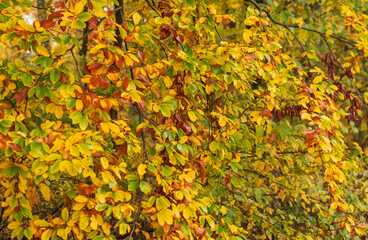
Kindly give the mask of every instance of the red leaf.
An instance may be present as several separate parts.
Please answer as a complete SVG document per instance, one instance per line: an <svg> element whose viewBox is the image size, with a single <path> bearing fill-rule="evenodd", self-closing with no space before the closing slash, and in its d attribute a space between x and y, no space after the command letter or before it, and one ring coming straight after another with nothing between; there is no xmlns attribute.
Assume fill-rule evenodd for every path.
<svg viewBox="0 0 368 240"><path fill-rule="evenodd" d="M96 109L100 107L100 101L97 99L96 99L92 101L92 106Z"/></svg>
<svg viewBox="0 0 368 240"><path fill-rule="evenodd" d="M21 103L23 101L23 97L21 93L16 93L15 96L16 101L17 99L17 103Z"/></svg>
<svg viewBox="0 0 368 240"><path fill-rule="evenodd" d="M11 108L9 104L2 102L1 104L0 102L0 107L3 108L7 108L7 109Z"/></svg>
<svg viewBox="0 0 368 240"><path fill-rule="evenodd" d="M61 13L65 11L57 11L53 13L48 16L48 19L51 20L55 19L56 18L60 18L64 15Z"/></svg>
<svg viewBox="0 0 368 240"><path fill-rule="evenodd" d="M57 8L65 8L65 3L62 1L58 1L60 2L55 3L54 7Z"/></svg>
<svg viewBox="0 0 368 240"><path fill-rule="evenodd" d="M183 36L179 35L178 36L177 34L176 39L179 43L183 44L184 40Z"/></svg>
<svg viewBox="0 0 368 240"><path fill-rule="evenodd" d="M183 125L184 129L185 130L187 135L190 135L188 134L192 132L192 128L191 127L188 123L184 123Z"/></svg>
<svg viewBox="0 0 368 240"><path fill-rule="evenodd" d="M81 183L77 185L77 188L80 194L86 196L88 196L92 194L92 190L90 186L88 184L84 183Z"/></svg>
<svg viewBox="0 0 368 240"><path fill-rule="evenodd" d="M138 103L139 108L142 110L144 109L145 105L143 101L142 99L142 101Z"/></svg>
<svg viewBox="0 0 368 240"><path fill-rule="evenodd" d="M345 71L347 77L348 77L351 81L354 77L352 73L350 68L347 68Z"/></svg>
<svg viewBox="0 0 368 240"><path fill-rule="evenodd" d="M125 91L126 90L129 84L129 78L126 77L122 79L122 87Z"/></svg>
<svg viewBox="0 0 368 240"><path fill-rule="evenodd" d="M109 83L106 79L101 76L99 77L99 81L101 88L106 89L108 89L109 85Z"/></svg>
<svg viewBox="0 0 368 240"><path fill-rule="evenodd" d="M90 80L90 84L95 88L99 85L99 78L95 76L92 76Z"/></svg>
<svg viewBox="0 0 368 240"><path fill-rule="evenodd" d="M121 92L119 91L115 91L113 94L114 97L116 98L120 98L121 96Z"/></svg>
<svg viewBox="0 0 368 240"><path fill-rule="evenodd" d="M145 55L142 51L138 51L139 60L140 59L143 63L145 60Z"/></svg>
<svg viewBox="0 0 368 240"><path fill-rule="evenodd" d="M84 95L86 96L83 96L82 101L84 105L84 106L89 107L91 103L91 100L89 96L88 95Z"/></svg>
<svg viewBox="0 0 368 240"><path fill-rule="evenodd" d="M19 145L14 143L9 143L9 147L16 152L21 152L22 151Z"/></svg>
<svg viewBox="0 0 368 240"><path fill-rule="evenodd" d="M92 28L90 29L97 30L97 25L99 20L94 16L91 18L90 18L88 22L89 22L89 26Z"/></svg>
<svg viewBox="0 0 368 240"><path fill-rule="evenodd" d="M127 144L126 142L121 145L118 145L117 144L116 149L118 156L121 156L127 153Z"/></svg>
<svg viewBox="0 0 368 240"><path fill-rule="evenodd" d="M137 137L141 135L142 131L142 128L140 128L136 133L136 135Z"/></svg>
<svg viewBox="0 0 368 240"><path fill-rule="evenodd" d="M122 68L123 64L123 60L121 56L119 58L115 58L115 64L118 68Z"/></svg>
<svg viewBox="0 0 368 240"><path fill-rule="evenodd" d="M101 154L97 152L94 153L93 152L91 156L94 157L101 157Z"/></svg>
<svg viewBox="0 0 368 240"><path fill-rule="evenodd" d="M308 130L307 132L306 130L305 137L307 138L314 137L315 133L314 130Z"/></svg>

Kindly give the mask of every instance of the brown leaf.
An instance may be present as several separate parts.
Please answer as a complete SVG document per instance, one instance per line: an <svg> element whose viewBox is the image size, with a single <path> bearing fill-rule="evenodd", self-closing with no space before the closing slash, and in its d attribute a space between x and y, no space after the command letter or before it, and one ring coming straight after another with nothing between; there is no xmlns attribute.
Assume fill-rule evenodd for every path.
<svg viewBox="0 0 368 240"><path fill-rule="evenodd" d="M101 88L106 89L108 89L109 85L109 83L106 79L101 76L99 78L99 83L101 87Z"/></svg>
<svg viewBox="0 0 368 240"><path fill-rule="evenodd" d="M129 79L130 78L126 77L122 79L122 87L125 91L126 90L129 84Z"/></svg>
<svg viewBox="0 0 368 240"><path fill-rule="evenodd" d="M183 36L179 35L178 36L177 34L176 39L179 43L183 44L184 40Z"/></svg>
<svg viewBox="0 0 368 240"><path fill-rule="evenodd" d="M13 143L9 143L9 147L16 152L21 152L22 150L18 144Z"/></svg>

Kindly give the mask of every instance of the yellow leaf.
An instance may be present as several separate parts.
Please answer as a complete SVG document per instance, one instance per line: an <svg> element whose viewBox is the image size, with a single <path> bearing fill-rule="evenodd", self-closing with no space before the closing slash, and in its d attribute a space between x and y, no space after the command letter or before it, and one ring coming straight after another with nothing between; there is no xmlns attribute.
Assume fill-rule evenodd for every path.
<svg viewBox="0 0 368 240"><path fill-rule="evenodd" d="M70 151L70 153L72 156L79 157L80 153L78 148L74 146L71 146Z"/></svg>
<svg viewBox="0 0 368 240"><path fill-rule="evenodd" d="M170 206L170 202L164 197L160 197L156 199L156 206L158 210L163 210L161 209L168 208Z"/></svg>
<svg viewBox="0 0 368 240"><path fill-rule="evenodd" d="M49 240L51 236L51 231L52 230L48 229L44 232L43 233L41 237L41 240Z"/></svg>
<svg viewBox="0 0 368 240"><path fill-rule="evenodd" d="M219 118L218 122L221 127L225 126L227 121L227 118L225 116L221 115Z"/></svg>
<svg viewBox="0 0 368 240"><path fill-rule="evenodd" d="M111 234L110 233L110 229L111 227L109 223L105 222L104 221L101 225L103 232L107 235Z"/></svg>
<svg viewBox="0 0 368 240"><path fill-rule="evenodd" d="M60 106L55 106L55 112L54 112L56 117L59 119L61 119L64 113L62 107Z"/></svg>
<svg viewBox="0 0 368 240"><path fill-rule="evenodd" d="M245 43L248 43L252 35L252 31L248 29L245 29L243 33L243 38Z"/></svg>
<svg viewBox="0 0 368 240"><path fill-rule="evenodd" d="M104 169L107 169L109 166L109 162L107 158L105 157L101 157L101 164Z"/></svg>
<svg viewBox="0 0 368 240"><path fill-rule="evenodd" d="M174 195L177 200L182 200L184 196L182 192L180 191L176 191L175 190Z"/></svg>
<svg viewBox="0 0 368 240"><path fill-rule="evenodd" d="M14 221L9 224L8 225L8 229L12 229L11 230L16 228L22 224L19 222Z"/></svg>
<svg viewBox="0 0 368 240"><path fill-rule="evenodd" d="M321 75L318 76L313 79L313 83L316 84L322 81L323 80L323 76Z"/></svg>
<svg viewBox="0 0 368 240"><path fill-rule="evenodd" d="M51 56L50 55L48 51L44 46L40 45L39 44L36 48L37 52L41 55L47 57Z"/></svg>
<svg viewBox="0 0 368 240"><path fill-rule="evenodd" d="M201 146L201 142L200 139L192 135L191 137L190 137L194 144L198 146Z"/></svg>
<svg viewBox="0 0 368 240"><path fill-rule="evenodd" d="M236 234L240 231L238 231L238 227L235 225L230 225L229 227L231 232L235 234Z"/></svg>
<svg viewBox="0 0 368 240"><path fill-rule="evenodd" d="M88 216L84 215L84 217L81 217L79 221L79 226L81 230L82 228L82 230L86 228L89 224L90 221L89 220Z"/></svg>
<svg viewBox="0 0 368 240"><path fill-rule="evenodd" d="M129 94L131 98L133 101L138 103L141 102L141 98L138 93L137 91L133 90L134 91L130 91Z"/></svg>
<svg viewBox="0 0 368 240"><path fill-rule="evenodd" d="M129 56L125 55L124 58L125 61L128 66L133 66L134 62L133 61Z"/></svg>
<svg viewBox="0 0 368 240"><path fill-rule="evenodd" d="M196 115L193 111L189 111L188 114L189 119L193 122L195 122L197 120L197 116Z"/></svg>
<svg viewBox="0 0 368 240"><path fill-rule="evenodd" d="M110 130L108 123L101 123L100 126L101 129L104 134L108 134Z"/></svg>
<svg viewBox="0 0 368 240"><path fill-rule="evenodd" d="M120 133L120 129L119 126L118 126L115 124L111 122L108 122L109 129L113 132L116 133Z"/></svg>
<svg viewBox="0 0 368 240"><path fill-rule="evenodd" d="M350 233L351 229L351 226L350 225L346 223L345 226L348 232Z"/></svg>
<svg viewBox="0 0 368 240"><path fill-rule="evenodd" d="M80 203L84 203L88 201L88 200L85 196L79 195L73 199L75 200L75 201Z"/></svg>
<svg viewBox="0 0 368 240"><path fill-rule="evenodd" d="M75 15L79 15L83 10L84 6L84 1L78 1L75 5Z"/></svg>
<svg viewBox="0 0 368 240"><path fill-rule="evenodd" d="M165 222L169 225L173 224L173 220L172 216L173 214L172 210L168 209L164 209L159 212L158 213L157 215L159 224L162 226L166 223Z"/></svg>
<svg viewBox="0 0 368 240"><path fill-rule="evenodd" d="M332 211L333 210L336 209L338 207L338 203L337 202L333 202L330 207Z"/></svg>
<svg viewBox="0 0 368 240"><path fill-rule="evenodd" d="M188 137L187 136L183 136L179 141L180 144L184 144L188 139Z"/></svg>
<svg viewBox="0 0 368 240"><path fill-rule="evenodd" d="M134 25L138 25L138 24L140 21L141 17L139 13L137 12L136 11L133 15L133 19Z"/></svg>
<svg viewBox="0 0 368 240"><path fill-rule="evenodd" d="M34 223L36 226L41 227L48 227L50 225L47 221L43 220L35 220Z"/></svg>
<svg viewBox="0 0 368 240"><path fill-rule="evenodd" d="M138 166L138 170L137 168L139 176L143 176L146 172L147 166L145 164L141 164Z"/></svg>
<svg viewBox="0 0 368 240"><path fill-rule="evenodd" d="M137 62L139 62L139 60L135 55L131 54L127 54L129 57L130 58L134 61Z"/></svg>
<svg viewBox="0 0 368 240"><path fill-rule="evenodd" d="M326 31L326 37L328 37L333 34L333 30L331 29L330 29Z"/></svg>
<svg viewBox="0 0 368 240"><path fill-rule="evenodd" d="M93 230L97 230L98 224L97 220L93 214L90 219L91 221L90 225Z"/></svg>
<svg viewBox="0 0 368 240"><path fill-rule="evenodd" d="M83 109L83 104L82 100L78 99L76 102L76 108L78 111L82 111Z"/></svg>
<svg viewBox="0 0 368 240"><path fill-rule="evenodd" d="M63 220L67 222L69 218L69 211L66 207L64 208L63 209L61 215Z"/></svg>
<svg viewBox="0 0 368 240"><path fill-rule="evenodd" d="M49 188L46 184L42 183L40 185L40 190L43 196L46 201L50 201L51 197L51 193Z"/></svg>
<svg viewBox="0 0 368 240"><path fill-rule="evenodd" d="M190 219L192 215L192 214L189 208L187 206L183 211L183 215L185 219Z"/></svg>

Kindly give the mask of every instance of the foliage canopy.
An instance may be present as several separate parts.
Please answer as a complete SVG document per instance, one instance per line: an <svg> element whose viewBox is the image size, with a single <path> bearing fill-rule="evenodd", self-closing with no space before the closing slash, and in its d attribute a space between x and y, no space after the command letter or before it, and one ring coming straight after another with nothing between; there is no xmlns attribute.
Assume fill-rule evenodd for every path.
<svg viewBox="0 0 368 240"><path fill-rule="evenodd" d="M267 1L153 0L55 0L34 2L27 0L0 0L0 41L2 45L0 69L0 234L19 239L193 239L338 239L359 237L366 234L367 196L365 153L367 125L366 58L368 54L367 1L345 0L340 1L328 0Z"/></svg>

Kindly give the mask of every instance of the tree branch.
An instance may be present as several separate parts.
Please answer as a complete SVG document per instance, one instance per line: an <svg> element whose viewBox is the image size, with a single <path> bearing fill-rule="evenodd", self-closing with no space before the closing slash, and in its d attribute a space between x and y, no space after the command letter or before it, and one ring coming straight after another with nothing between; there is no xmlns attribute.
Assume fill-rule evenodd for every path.
<svg viewBox="0 0 368 240"><path fill-rule="evenodd" d="M323 37L326 37L326 34L317 30L293 24L294 25L290 25L283 23L279 22L274 19L269 11L264 9L258 4L253 0L247 0L250 2L261 12L262 12L266 13L267 17L274 23L278 25L282 26L285 28L296 28L317 33ZM355 43L341 37L334 35L330 35L330 37L342 42L343 42L354 47L355 47Z"/></svg>

